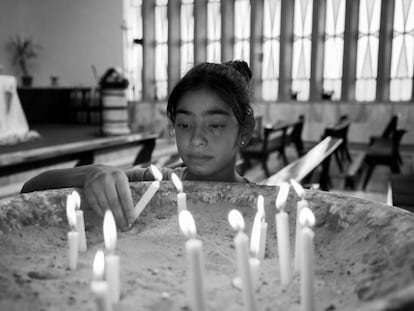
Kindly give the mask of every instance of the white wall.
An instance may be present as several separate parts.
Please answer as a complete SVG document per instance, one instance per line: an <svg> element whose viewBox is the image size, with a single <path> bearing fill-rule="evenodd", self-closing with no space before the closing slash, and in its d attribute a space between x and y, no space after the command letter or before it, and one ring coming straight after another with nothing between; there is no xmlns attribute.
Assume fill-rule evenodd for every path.
<svg viewBox="0 0 414 311"><path fill-rule="evenodd" d="M9 37L18 34L32 35L42 48L39 52L39 56L33 63L31 70L34 77L34 85L42 86L50 85L50 75L59 75L61 85L95 85L95 81L91 66L95 65L100 76L111 66L123 66L123 47L121 26L123 5L122 1L113 0L3 0L0 3L0 64L3 64L5 73L14 73L10 61L10 57L5 47Z"/></svg>

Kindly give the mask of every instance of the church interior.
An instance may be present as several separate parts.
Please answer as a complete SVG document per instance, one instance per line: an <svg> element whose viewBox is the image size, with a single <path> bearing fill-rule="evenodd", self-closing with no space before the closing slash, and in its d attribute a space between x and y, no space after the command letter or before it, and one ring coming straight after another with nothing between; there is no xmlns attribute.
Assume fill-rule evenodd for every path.
<svg viewBox="0 0 414 311"><path fill-rule="evenodd" d="M15 269L15 274L0 267L0 309L30 310L30 303L39 303L39 310L52 310L58 303L50 297L42 298L43 293L54 287L73 291L72 297L64 296L62 310L132 310L135 303L133 296L143 296L141 310L270 310L275 306L281 310L412 310L414 305L413 251L408 251L414 242L414 116L414 0L94 0L80 1L46 0L40 1L18 0L0 2L0 256ZM283 189L282 184L296 180L313 203L315 215L325 218L316 222L315 230L325 230L315 245L316 257L324 271L314 270L316 288L306 288L295 276L283 287L283 259L279 269L282 275L266 281L266 273L273 268L265 261L283 252L269 247L262 257L261 271L259 290L249 292L242 271L239 291L233 294L234 284L219 293L223 282L217 270L228 276L227 261L233 255L220 240L217 258L211 259L215 250L207 241L216 239L212 223L199 225L210 257L206 258L207 287L200 286L202 276L194 274L191 283L196 290L187 291L182 277L174 268L184 271L188 268L173 251L184 251L179 238L165 232L179 228L164 220L173 218L168 200L175 201L175 188L166 185L166 195L148 203L155 211L145 213L131 235L120 233L119 249L125 262L127 256L142 256L144 273L133 275L121 269L121 291L114 305L106 305L107 301L94 291L96 303L76 285L89 288L92 254L79 253L80 268L73 274L44 257L36 257L43 246L32 244L31 265L24 260L20 242L10 240L23 225L28 235L65 245L66 236L56 229L60 215L55 205L65 204L68 191L20 194L24 183L35 176L52 169L69 168L102 163L124 169L155 166L174 169L186 167L177 150L174 130L166 111L169 94L189 69L204 62L221 63L242 59L249 65L252 75L249 85L250 103L254 111L255 125L252 138L237 154L236 167L238 173L253 183L251 192L268 194L272 198ZM191 198L195 217L212 217L220 226L219 211L207 216L205 208L231 193L230 206L241 206L248 227L255 216L242 206L254 202L238 185L222 186L184 181L184 189ZM87 221L87 238L95 253L103 238L94 229L102 224L93 218ZM30 227L34 224L51 228L62 241L56 240ZM292 185L286 204L295 207L300 192ZM178 248L172 251L150 234L168 238ZM133 199L138 200L146 184L133 185ZM64 262L66 253L54 248L45 250ZM152 262L150 253L163 257L164 252L171 261L169 268L167 259ZM276 303L268 297L274 292L285 298ZM368 277L364 281L351 279L357 273ZM227 240L231 228L218 230ZM280 231L268 241L280 243ZM275 207L265 199L266 214ZM6 290L8 277L12 278L13 290ZM321 288L339 288L334 295ZM269 229L279 230L279 225L269 223ZM361 251L360 256L351 248L352 244ZM340 244L342 250L335 255L335 247ZM46 211L55 220L45 220ZM39 272L35 267L50 264ZM340 287L337 281L342 277L346 279ZM395 309L385 293L391 294ZM41 286L32 283L45 278ZM295 225L290 219L292 238ZM148 225L154 216L157 225ZM143 247L133 251L133 243ZM326 229L323 224L340 227ZM345 260L353 267L347 270ZM306 296L307 290L317 294Z"/></svg>

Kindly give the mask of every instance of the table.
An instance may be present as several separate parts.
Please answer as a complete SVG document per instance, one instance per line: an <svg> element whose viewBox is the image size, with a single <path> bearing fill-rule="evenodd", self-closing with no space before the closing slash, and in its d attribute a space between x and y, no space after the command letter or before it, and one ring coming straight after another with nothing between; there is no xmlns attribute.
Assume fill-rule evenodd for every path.
<svg viewBox="0 0 414 311"><path fill-rule="evenodd" d="M150 162L158 134L150 133L136 133L134 134L93 138L87 140L68 143L63 143L55 145L25 150L13 151L0 154L0 176L4 176L32 169L73 160L78 160L76 166L90 164L94 163L94 157L95 153L102 151L116 150L125 147L136 145L143 145L136 157L133 165Z"/></svg>

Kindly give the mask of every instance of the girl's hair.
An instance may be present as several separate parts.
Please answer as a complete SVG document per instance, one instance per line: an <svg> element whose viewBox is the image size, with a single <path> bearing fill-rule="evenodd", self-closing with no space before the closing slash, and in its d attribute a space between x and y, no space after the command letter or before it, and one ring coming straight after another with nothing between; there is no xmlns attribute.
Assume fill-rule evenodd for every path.
<svg viewBox="0 0 414 311"><path fill-rule="evenodd" d="M176 85L169 96L167 108L167 115L174 124L175 120L177 106L179 101L187 92L202 89L207 89L212 91L218 95L223 101L231 107L240 127L254 126L254 119L253 110L250 104L249 84L252 74L250 69L245 61L237 60L226 62L221 64L217 63L202 63L195 66L185 74L183 78Z"/></svg>

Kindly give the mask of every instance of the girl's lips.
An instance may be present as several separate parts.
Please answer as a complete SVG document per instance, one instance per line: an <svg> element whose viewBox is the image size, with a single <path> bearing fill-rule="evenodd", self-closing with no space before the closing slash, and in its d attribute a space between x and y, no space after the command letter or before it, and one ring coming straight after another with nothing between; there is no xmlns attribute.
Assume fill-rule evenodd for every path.
<svg viewBox="0 0 414 311"><path fill-rule="evenodd" d="M207 161L213 158L213 157L205 155L189 155L187 156L190 161L198 162L202 162Z"/></svg>

